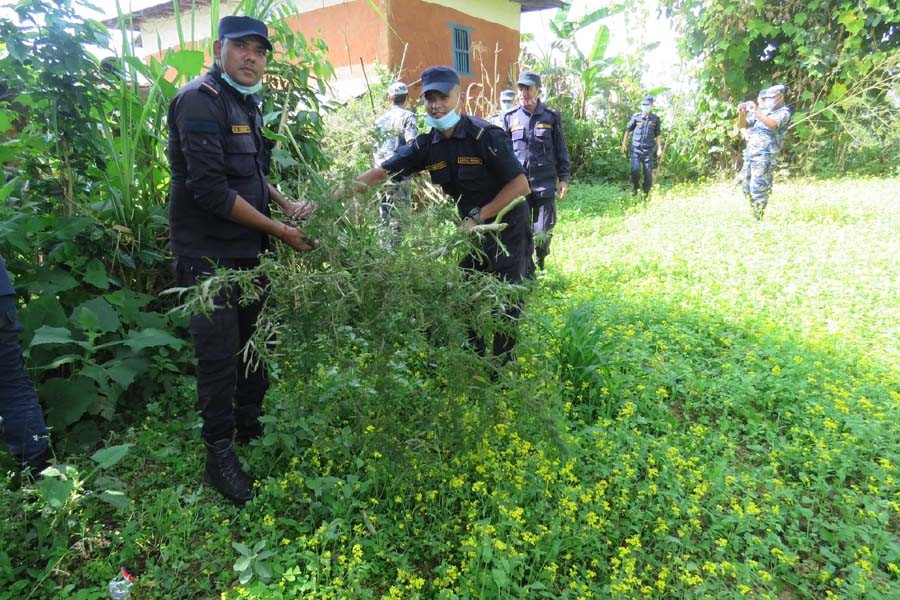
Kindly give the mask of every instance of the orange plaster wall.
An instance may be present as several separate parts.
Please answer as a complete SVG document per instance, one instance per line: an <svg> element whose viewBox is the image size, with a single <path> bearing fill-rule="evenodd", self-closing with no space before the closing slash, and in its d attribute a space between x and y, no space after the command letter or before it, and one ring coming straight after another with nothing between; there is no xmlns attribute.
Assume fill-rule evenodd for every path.
<svg viewBox="0 0 900 600"><path fill-rule="evenodd" d="M418 0L390 0L389 17L400 37L389 31L389 58L385 63L390 69L398 66L403 58L404 42L408 42L401 78L408 83L418 81L423 69L435 65L453 65L451 23L471 28L470 42L473 47L471 62L474 77L462 77L463 92L470 88L473 95L498 96L500 90L510 86L509 75L511 69L517 64L520 44L519 31L439 5L427 3ZM493 111L493 103L485 99L469 105L470 113L487 114ZM485 86L483 90L468 87L473 81ZM479 55L475 48L480 42L484 47L483 52ZM496 90L495 85L495 50L499 46L496 64ZM411 89L411 96L417 96L417 85Z"/></svg>
<svg viewBox="0 0 900 600"><path fill-rule="evenodd" d="M377 60L383 64L388 64L388 54L385 25L381 18L365 0L356 1L322 8L287 18L286 21L293 31L298 31L308 38L314 37L324 40L328 47L328 57L334 67L359 66L361 58L365 65ZM383 0L379 0L375 3L384 11Z"/></svg>

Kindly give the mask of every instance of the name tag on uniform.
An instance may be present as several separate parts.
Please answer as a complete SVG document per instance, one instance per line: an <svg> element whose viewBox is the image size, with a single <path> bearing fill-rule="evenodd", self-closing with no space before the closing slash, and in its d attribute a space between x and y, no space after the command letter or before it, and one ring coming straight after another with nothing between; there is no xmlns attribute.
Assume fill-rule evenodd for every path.
<svg viewBox="0 0 900 600"><path fill-rule="evenodd" d="M510 127L510 131L518 131L524 129L524 126L518 125L516 126L514 126Z"/></svg>
<svg viewBox="0 0 900 600"><path fill-rule="evenodd" d="M251 134L251 128L247 125L232 125L231 130L233 134Z"/></svg>
<svg viewBox="0 0 900 600"><path fill-rule="evenodd" d="M430 172L446 168L447 164L444 160L439 162L428 165L426 165L425 169Z"/></svg>
<svg viewBox="0 0 900 600"><path fill-rule="evenodd" d="M636 120L636 125L642 125L643 123L643 121L639 120L637 122Z"/></svg>
<svg viewBox="0 0 900 600"><path fill-rule="evenodd" d="M478 165L483 164L482 158L478 157L458 157L457 164L462 165Z"/></svg>
<svg viewBox="0 0 900 600"><path fill-rule="evenodd" d="M537 129L552 129L554 125L547 123L539 123L534 127Z"/></svg>

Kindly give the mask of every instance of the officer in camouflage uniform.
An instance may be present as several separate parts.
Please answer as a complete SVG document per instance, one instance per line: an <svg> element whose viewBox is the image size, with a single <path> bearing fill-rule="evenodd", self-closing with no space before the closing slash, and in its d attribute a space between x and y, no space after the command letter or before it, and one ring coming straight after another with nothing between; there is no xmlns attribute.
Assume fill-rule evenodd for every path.
<svg viewBox="0 0 900 600"><path fill-rule="evenodd" d="M783 102L786 90L785 85L774 85L761 94L761 103L758 107L752 103L745 103L739 106L739 128L748 128L746 155L747 170L744 181L744 192L750 202L754 218L759 221L764 213L772 186L775 167L780 150L794 110Z"/></svg>
<svg viewBox="0 0 900 600"><path fill-rule="evenodd" d="M492 124L499 127L503 128L503 120L504 114L515 107L516 93L512 90L503 90L500 95L499 106L499 111L489 116L487 120Z"/></svg>
<svg viewBox="0 0 900 600"><path fill-rule="evenodd" d="M398 148L414 140L418 134L418 128L416 114L406 108L408 97L408 85L397 80L388 87L388 97L391 107L376 119L376 142L373 148L373 161L375 166L379 166L393 155ZM391 245L398 239L399 225L396 218L396 207L401 206L409 207L411 203L411 191L409 182L399 182L389 181L379 193L381 198L380 213L383 231L389 232L384 241L386 245Z"/></svg>
<svg viewBox="0 0 900 600"><path fill-rule="evenodd" d="M567 196L570 167L570 160L563 132L561 114L540 101L541 81L538 74L528 71L521 73L517 82L519 106L505 113L503 117L503 127L510 135L516 157L526 170L531 191L527 198L533 225L537 268L544 270L545 257L549 254L553 228L556 223L556 197L561 201Z"/></svg>

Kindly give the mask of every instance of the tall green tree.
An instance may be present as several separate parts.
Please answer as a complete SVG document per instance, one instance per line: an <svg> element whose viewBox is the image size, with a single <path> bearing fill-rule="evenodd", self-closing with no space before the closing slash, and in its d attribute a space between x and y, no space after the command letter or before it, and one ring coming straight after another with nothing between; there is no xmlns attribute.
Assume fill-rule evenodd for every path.
<svg viewBox="0 0 900 600"><path fill-rule="evenodd" d="M895 123L899 108L891 90L897 90L900 62L900 14L895 0L811 0L807 2L764 2L760 0L661 0L661 5L680 32L683 53L700 60L699 78L702 98L698 98L698 110L708 113L699 130L727 132L720 120L733 118L733 102L754 96L759 87L781 82L790 85L789 102L795 103L795 133L804 143L795 146L800 163L838 171L859 161L891 168L889 159L900 148ZM713 145L734 145L736 138L707 140Z"/></svg>

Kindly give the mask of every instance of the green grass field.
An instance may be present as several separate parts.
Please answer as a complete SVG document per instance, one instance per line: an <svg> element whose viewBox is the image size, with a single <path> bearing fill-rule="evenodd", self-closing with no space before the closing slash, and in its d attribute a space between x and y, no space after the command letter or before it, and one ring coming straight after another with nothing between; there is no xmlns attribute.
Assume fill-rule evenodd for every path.
<svg viewBox="0 0 900 600"><path fill-rule="evenodd" d="M418 340L394 351L378 372L365 368L385 352L360 339L323 358L314 374L298 381L289 360L276 369L264 438L239 452L259 480L259 496L243 510L231 507L198 481L203 459L189 378L178 397L149 403L140 422L112 435L108 445L128 450L120 463L107 456L70 460L65 486L56 478L20 488L12 475L1 486L0 597L101 598L121 563L137 574L135 598L772 598L900 598L900 380L897 324L900 320L900 202L897 179L776 182L766 219L755 223L738 189L721 183L656 191L650 200L638 204L616 187L576 185L561 206L548 271L529 297L517 362L494 383L476 369L459 379Z"/></svg>

